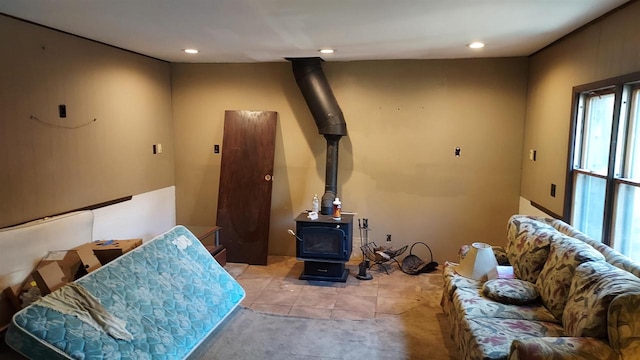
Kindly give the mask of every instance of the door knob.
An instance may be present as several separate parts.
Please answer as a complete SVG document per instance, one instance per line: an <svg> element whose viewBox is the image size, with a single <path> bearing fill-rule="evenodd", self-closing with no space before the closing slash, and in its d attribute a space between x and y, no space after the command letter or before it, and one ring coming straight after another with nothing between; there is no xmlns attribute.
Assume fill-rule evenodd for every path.
<svg viewBox="0 0 640 360"><path fill-rule="evenodd" d="M268 174L264 176L264 178L266 181L270 181L272 180L272 176Z"/></svg>

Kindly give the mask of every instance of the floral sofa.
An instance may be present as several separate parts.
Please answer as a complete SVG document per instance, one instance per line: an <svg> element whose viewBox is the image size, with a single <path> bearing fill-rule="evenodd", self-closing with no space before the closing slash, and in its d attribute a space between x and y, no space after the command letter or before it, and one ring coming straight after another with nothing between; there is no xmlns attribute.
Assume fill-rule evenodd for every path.
<svg viewBox="0 0 640 360"><path fill-rule="evenodd" d="M620 359L627 360L640 358L640 266L614 250L592 239L560 220L518 215L513 215L507 224L507 248L493 247L499 264L512 264L517 279L500 279L483 282L462 277L455 272L456 263L447 262L444 267L444 291L441 305L450 322L453 338L463 359ZM538 293L520 298L524 288ZM510 291L512 296L505 300L501 296Z"/></svg>

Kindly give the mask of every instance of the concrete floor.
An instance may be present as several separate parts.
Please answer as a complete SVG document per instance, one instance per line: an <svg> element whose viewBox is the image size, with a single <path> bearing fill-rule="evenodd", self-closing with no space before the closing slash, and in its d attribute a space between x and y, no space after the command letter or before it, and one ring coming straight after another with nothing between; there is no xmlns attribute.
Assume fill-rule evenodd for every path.
<svg viewBox="0 0 640 360"><path fill-rule="evenodd" d="M247 293L242 305L258 311L275 314L328 319L354 319L389 318L400 319L404 316L415 317L415 313L440 313L439 304L443 286L441 269L429 274L406 275L395 264L388 267L389 274L376 265L367 272L374 277L369 281L358 280L355 276L358 272L358 263L346 263L350 273L346 283L298 280L304 265L294 257L276 256L269 256L267 266L258 266L243 264L229 263L224 267L242 285ZM4 344L4 339L0 338L0 359L25 359ZM447 335L434 323L434 330L448 347L452 347ZM455 358L447 353L442 353L444 359ZM453 355L456 350L450 350Z"/></svg>

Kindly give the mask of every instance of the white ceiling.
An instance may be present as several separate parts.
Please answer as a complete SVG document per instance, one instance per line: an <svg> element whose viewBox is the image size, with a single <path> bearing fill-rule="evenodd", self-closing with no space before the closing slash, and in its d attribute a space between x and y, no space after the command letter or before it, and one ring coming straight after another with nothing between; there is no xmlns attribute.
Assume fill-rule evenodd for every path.
<svg viewBox="0 0 640 360"><path fill-rule="evenodd" d="M0 12L139 53L172 62L263 62L284 61L283 57L306 57L321 56L328 61L372 60L377 59L427 59L452 58L528 56L566 34L628 1L624 0L312 0L1 0ZM480 50L472 50L464 46L473 41L484 41L487 46ZM331 55L321 55L316 50L326 47L336 48L337 52ZM198 55L186 55L180 50L192 47L199 49Z"/></svg>

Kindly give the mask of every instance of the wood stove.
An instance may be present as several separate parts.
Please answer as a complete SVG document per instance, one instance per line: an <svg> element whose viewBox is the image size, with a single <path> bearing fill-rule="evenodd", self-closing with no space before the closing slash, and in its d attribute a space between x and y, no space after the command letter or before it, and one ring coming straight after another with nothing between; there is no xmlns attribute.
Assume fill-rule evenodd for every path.
<svg viewBox="0 0 640 360"><path fill-rule="evenodd" d="M333 220L330 215L319 215L318 219L312 220L307 217L307 213L303 212L296 219L296 255L298 259L304 261L304 270L299 279L306 280L312 280L342 282L346 282L349 273L345 266L351 255L352 247L353 215L342 215L342 220Z"/></svg>

